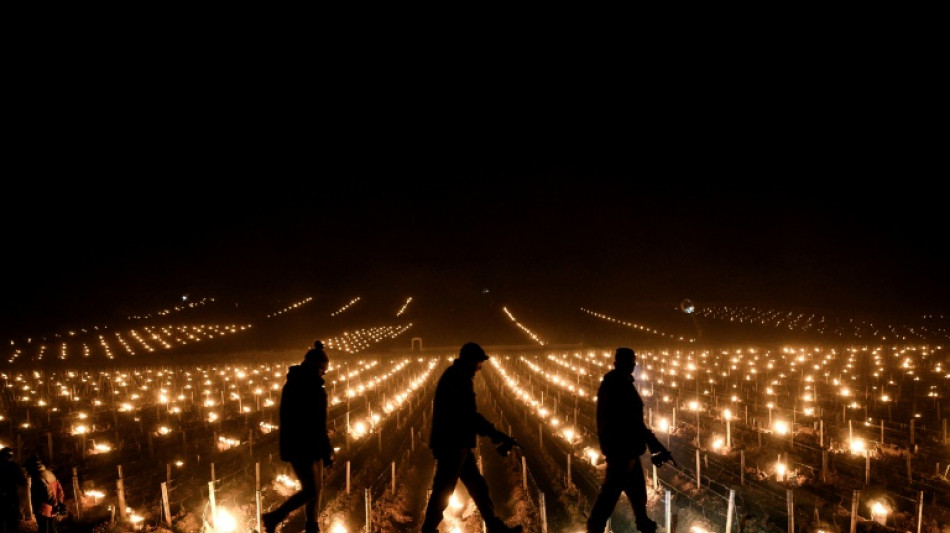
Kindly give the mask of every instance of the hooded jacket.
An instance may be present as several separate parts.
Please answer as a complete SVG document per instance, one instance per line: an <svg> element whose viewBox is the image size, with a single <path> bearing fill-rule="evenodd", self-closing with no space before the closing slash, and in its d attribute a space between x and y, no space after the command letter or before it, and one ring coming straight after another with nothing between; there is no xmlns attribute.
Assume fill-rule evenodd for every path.
<svg viewBox="0 0 950 533"><path fill-rule="evenodd" d="M635 388L632 374L615 369L605 374L597 393L597 429L602 453L608 458L633 458L641 456L649 444L651 451L657 452L663 449L655 435L645 424L643 418L643 401Z"/></svg>
<svg viewBox="0 0 950 533"><path fill-rule="evenodd" d="M429 445L437 458L442 451L475 447L477 435L496 437L498 433L494 425L477 412L474 388L474 373L466 362L456 358L452 365L445 370L439 380L434 396L431 433Z"/></svg>
<svg viewBox="0 0 950 533"><path fill-rule="evenodd" d="M43 466L39 466L33 472L31 476L32 480L30 491L30 496L34 514L50 518L54 516L54 505L63 503L65 499L64 491L61 484L56 478L55 474Z"/></svg>
<svg viewBox="0 0 950 533"><path fill-rule="evenodd" d="M325 383L316 366L305 363L291 366L288 371L286 382L282 390L280 405L280 423L279 432L280 458L287 462L316 461L328 457L332 454L327 428L327 418L328 406L327 395L324 387Z"/></svg>

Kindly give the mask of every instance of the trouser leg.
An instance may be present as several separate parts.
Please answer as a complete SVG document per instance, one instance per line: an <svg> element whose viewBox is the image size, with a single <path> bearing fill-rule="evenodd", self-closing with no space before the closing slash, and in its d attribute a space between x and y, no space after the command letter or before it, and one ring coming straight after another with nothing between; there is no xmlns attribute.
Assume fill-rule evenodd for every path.
<svg viewBox="0 0 950 533"><path fill-rule="evenodd" d="M460 473L460 478L474 502L489 530L493 529L496 525L502 522L494 513L494 506L489 494L487 483L478 469L477 463L474 456L469 449L462 463Z"/></svg>
<svg viewBox="0 0 950 533"><path fill-rule="evenodd" d="M319 533L318 521L319 511L318 507L319 493L321 485L323 465L321 461L316 461L308 465L302 465L302 469L299 471L295 468L298 477L302 477L306 478L311 486L310 491L314 496L305 503L306 521L305 529L306 533Z"/></svg>
<svg viewBox="0 0 950 533"><path fill-rule="evenodd" d="M639 458L634 458L626 466L627 474L624 489L632 508L636 521L638 530L642 533L654 533L657 525L647 514L646 505L647 497L644 473Z"/></svg>
<svg viewBox="0 0 950 533"><path fill-rule="evenodd" d="M464 449L440 452L437 458L436 470L434 476L430 498L427 504L424 521L421 529L423 533L432 533L436 531L442 520L444 510L448 506L449 501L459 479L462 467L466 455L470 450Z"/></svg>
<svg viewBox="0 0 950 533"><path fill-rule="evenodd" d="M6 506L6 508L2 510L2 519L0 519L0 532L7 533L17 533L20 520L20 511L18 502L2 502L0 505Z"/></svg>
<svg viewBox="0 0 950 533"><path fill-rule="evenodd" d="M57 533L57 529L55 525L55 521L53 518L47 517L36 513L37 529L37 533Z"/></svg>
<svg viewBox="0 0 950 533"><path fill-rule="evenodd" d="M607 523L625 486L627 474L626 468L627 460L612 460L608 459L606 468L605 479L600 491L596 499L587 522L587 533L603 533Z"/></svg>
<svg viewBox="0 0 950 533"><path fill-rule="evenodd" d="M292 512L303 505L307 504L307 522L316 521L317 512L316 507L316 499L319 486L319 477L321 473L321 466L319 462L313 461L292 462L291 465L301 485L301 490L291 496L269 515L276 518L276 522L282 521Z"/></svg>

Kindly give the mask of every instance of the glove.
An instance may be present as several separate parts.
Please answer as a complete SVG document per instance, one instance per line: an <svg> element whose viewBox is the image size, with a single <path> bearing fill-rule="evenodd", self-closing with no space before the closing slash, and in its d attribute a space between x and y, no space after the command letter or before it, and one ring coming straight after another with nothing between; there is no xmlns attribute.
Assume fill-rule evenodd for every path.
<svg viewBox="0 0 950 533"><path fill-rule="evenodd" d="M493 444L497 444L502 443L511 438L511 437L504 433L498 430L494 430L489 436Z"/></svg>
<svg viewBox="0 0 950 533"><path fill-rule="evenodd" d="M522 447L513 437L506 436L506 438L496 449L501 456L506 457L511 450L515 446Z"/></svg>
<svg viewBox="0 0 950 533"><path fill-rule="evenodd" d="M672 462L674 466L678 466L672 456L670 451L661 445L659 451L651 455L651 461L655 466L660 467L667 462Z"/></svg>

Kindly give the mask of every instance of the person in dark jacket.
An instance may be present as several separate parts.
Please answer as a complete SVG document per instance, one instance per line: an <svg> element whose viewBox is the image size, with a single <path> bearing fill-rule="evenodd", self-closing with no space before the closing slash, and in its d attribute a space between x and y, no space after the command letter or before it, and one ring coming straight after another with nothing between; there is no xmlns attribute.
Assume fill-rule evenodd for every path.
<svg viewBox="0 0 950 533"><path fill-rule="evenodd" d="M501 444L498 451L509 449L517 443L513 438L498 430L477 411L473 379L483 362L489 358L479 344L468 342L461 347L459 355L450 367L444 371L437 385L433 405L431 436L429 444L437 463L430 497L421 529L422 533L436 533L459 479L463 482L486 524L488 533L521 533L522 525L508 527L494 512L494 505L489 495L487 483L479 471L472 448L476 446L478 435L489 436L494 444Z"/></svg>
<svg viewBox="0 0 950 533"><path fill-rule="evenodd" d="M672 460L670 453L658 440L653 432L644 423L642 399L634 386L633 371L637 362L633 349L622 347L616 350L614 368L604 376L598 391L596 413L598 434L601 450L606 460L606 472L605 479L587 522L587 533L604 533L607 522L615 507L621 492L625 492L632 506L638 530L642 533L655 533L657 525L647 514L646 507L647 498L645 480L640 458L648 445L652 454L651 461L658 466Z"/></svg>
<svg viewBox="0 0 950 533"><path fill-rule="evenodd" d="M332 467L335 452L331 446L327 429L328 404L324 376L329 366L329 358L325 352L322 341L314 341L314 347L307 352L302 364L290 366L280 400L279 446L281 459L290 463L301 485L301 490L291 496L276 509L262 515L264 533L273 533L281 522L293 511L306 504L305 533L319 533L317 501L324 467Z"/></svg>
<svg viewBox="0 0 950 533"><path fill-rule="evenodd" d="M26 486L26 475L20 465L13 461L13 450L5 446L0 452L0 533L17 533L21 516L19 489Z"/></svg>
<svg viewBox="0 0 950 533"><path fill-rule="evenodd" d="M33 455L25 462L25 467L31 478L30 498L33 512L37 522L37 533L56 533L56 509L65 502L65 495L61 484L53 472L46 468L38 456Z"/></svg>

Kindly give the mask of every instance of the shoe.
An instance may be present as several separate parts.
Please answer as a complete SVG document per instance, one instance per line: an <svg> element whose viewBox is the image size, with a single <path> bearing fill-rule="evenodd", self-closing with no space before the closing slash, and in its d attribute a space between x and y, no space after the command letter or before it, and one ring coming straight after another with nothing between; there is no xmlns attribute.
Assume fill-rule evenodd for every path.
<svg viewBox="0 0 950 533"><path fill-rule="evenodd" d="M275 516L271 513L263 513L262 516L262 527L263 531L260 533L276 533L277 528L281 521Z"/></svg>
<svg viewBox="0 0 950 533"><path fill-rule="evenodd" d="M488 528L488 533L522 533L523 527L522 525L508 526L500 520L496 520L498 521L492 526Z"/></svg>
<svg viewBox="0 0 950 533"><path fill-rule="evenodd" d="M637 530L641 533L656 533L658 526L656 522L650 519L643 520L637 520ZM645 523L640 524L644 521Z"/></svg>

